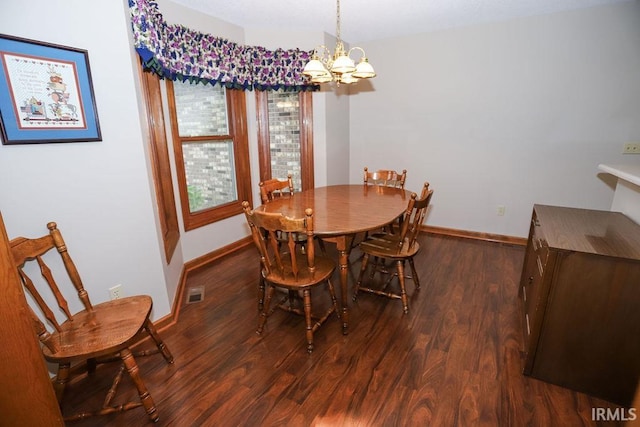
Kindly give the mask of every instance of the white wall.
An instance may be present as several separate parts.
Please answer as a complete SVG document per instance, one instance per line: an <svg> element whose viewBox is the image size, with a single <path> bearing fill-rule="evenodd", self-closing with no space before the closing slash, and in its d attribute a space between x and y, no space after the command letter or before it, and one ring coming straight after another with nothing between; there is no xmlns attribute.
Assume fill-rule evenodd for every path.
<svg viewBox="0 0 640 427"><path fill-rule="evenodd" d="M56 221L83 277L86 287L95 303L108 299L108 288L120 282L124 294L150 294L154 300L154 319L170 313L170 305L163 273L163 255L156 227L135 92L133 68L128 40L129 26L124 2L89 2L82 0L33 0L27 8L20 2L0 2L0 27L3 33L88 50L97 107L103 140L99 142L0 146L0 206L10 238L19 236L32 237L47 234L46 222Z"/></svg>
<svg viewBox="0 0 640 427"><path fill-rule="evenodd" d="M640 138L640 11L640 5L636 2L364 44L379 77L370 82L360 82L352 97L334 92L314 93L314 121L316 185L361 181L362 166L409 169L408 187L417 189L425 178L437 189L428 223L440 226L524 236L532 203L539 202L608 209L613 195L612 183L596 178L597 164L637 162L636 158L619 154L623 143ZM78 0L34 0L27 9L17 1L0 3L0 29L4 33L88 50L103 142L0 146L0 207L10 237L44 235L47 221L57 220L95 302L108 299L107 288L122 282L125 294L145 293L154 297L154 319L169 313L181 264L245 237L246 231L242 215L182 234L177 260L166 266L155 213L155 202L140 113L126 2L90 2ZM279 41L278 36L265 36L224 22L163 0L158 4L166 19L240 42L268 45ZM253 181L257 180L253 94L247 94ZM298 35L301 48L333 43L329 35ZM507 215L497 218L494 207L504 203ZM409 65L398 73L391 65L395 62Z"/></svg>
<svg viewBox="0 0 640 427"><path fill-rule="evenodd" d="M612 182L598 178L597 164L616 164L638 162L638 157L621 154L623 143L640 140L640 3L632 2L438 32L416 36L361 44L379 76L370 82L375 90L362 92L350 98L351 148L350 177L352 182L360 182L362 167L408 169L408 189L418 190L424 180L430 181L435 191L427 224L458 229L526 237L532 204L543 203L608 210L613 196ZM496 216L497 205L507 206L505 216Z"/></svg>
<svg viewBox="0 0 640 427"><path fill-rule="evenodd" d="M350 102L351 96L349 95L350 87L344 85L338 86L325 86L320 89L324 93L326 102L324 106L324 111L326 119L326 154L327 158L326 167L326 185L335 185L349 183L350 153Z"/></svg>
<svg viewBox="0 0 640 427"><path fill-rule="evenodd" d="M316 186L343 184L349 182L350 148L350 98L351 86L343 85L339 87L332 83L328 85L321 85L321 89L314 99L314 104L318 97L322 96L325 102L322 106L325 119L326 152L326 162L324 170L327 179L323 185L316 182ZM325 33L323 44L335 53L336 38ZM350 48L345 42L345 49Z"/></svg>

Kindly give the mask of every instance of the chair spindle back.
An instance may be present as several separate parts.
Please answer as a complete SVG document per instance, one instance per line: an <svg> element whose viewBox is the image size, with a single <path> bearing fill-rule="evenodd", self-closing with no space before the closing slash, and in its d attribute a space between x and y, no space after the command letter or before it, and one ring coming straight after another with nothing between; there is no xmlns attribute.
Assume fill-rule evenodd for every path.
<svg viewBox="0 0 640 427"><path fill-rule="evenodd" d="M286 181L281 181L277 179L270 179L259 183L261 199L263 204L267 203L275 198L282 197L291 197L294 192L294 186L291 173L290 175L289 173Z"/></svg>
<svg viewBox="0 0 640 427"><path fill-rule="evenodd" d="M267 277L272 274L278 274L282 280L290 277L297 281L301 268L307 269L308 277L313 277L315 269L315 247L311 244L307 245L304 254L299 254L296 248L297 240L295 236L299 234L305 234L308 242L313 242L313 211L309 208L305 210L305 218L290 218L277 213L268 213L257 210L252 210L249 203L244 201L243 208L252 233L252 237L260 255L263 271L263 276ZM286 244L283 244L282 236L286 236ZM306 263L304 260L306 254Z"/></svg>
<svg viewBox="0 0 640 427"><path fill-rule="evenodd" d="M401 232L399 241L398 242L398 252L400 252L404 245L408 245L407 249L413 248L418 236L423 223L433 194L433 190L429 188L429 183L425 182L421 193L421 197L417 198L417 193L412 193L407 209L403 217Z"/></svg>
<svg viewBox="0 0 640 427"><path fill-rule="evenodd" d="M369 172L367 167L364 168L364 185L378 185L391 187L404 189L407 173L406 169L399 173L393 170L378 170L374 172Z"/></svg>
<svg viewBox="0 0 640 427"><path fill-rule="evenodd" d="M31 239L20 237L11 240L10 244L15 264L24 287L33 298L49 324L60 333L61 327L53 311L48 305L42 295L42 290L35 283L42 284L46 283L58 306L68 320L72 318L67 301L64 297L53 274L52 270L42 257L54 247L59 254L70 281L76 289L79 298L87 311L94 310L76 267L68 252L63 238L55 222L51 222L46 225L50 233L39 238ZM50 336L45 325L30 307L34 327L41 341L53 351L54 344L47 341ZM30 277L25 266L35 261L43 280Z"/></svg>

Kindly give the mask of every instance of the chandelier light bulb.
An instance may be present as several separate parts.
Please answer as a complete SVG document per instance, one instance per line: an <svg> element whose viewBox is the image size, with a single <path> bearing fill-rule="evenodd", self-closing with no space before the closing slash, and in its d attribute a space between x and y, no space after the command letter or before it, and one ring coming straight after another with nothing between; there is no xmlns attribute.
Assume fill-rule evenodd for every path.
<svg viewBox="0 0 640 427"><path fill-rule="evenodd" d="M354 72L353 71L353 76L357 78L372 78L376 76L376 74L373 68L366 57L362 57L360 61L357 65Z"/></svg>
<svg viewBox="0 0 640 427"><path fill-rule="evenodd" d="M330 71L335 74L350 73L355 71L356 69L354 61L345 54L342 54L336 58L331 67Z"/></svg>
<svg viewBox="0 0 640 427"><path fill-rule="evenodd" d="M333 81L334 78L332 74L328 71L327 70L326 74L314 77L311 78L311 82L320 84L321 83L327 83Z"/></svg>
<svg viewBox="0 0 640 427"><path fill-rule="evenodd" d="M313 78L325 75L330 73L325 66L318 58L314 56L305 66L302 72L303 74Z"/></svg>
<svg viewBox="0 0 640 427"><path fill-rule="evenodd" d="M344 84L349 84L357 82L359 79L355 77L353 73L343 73L340 77L339 81L337 82Z"/></svg>

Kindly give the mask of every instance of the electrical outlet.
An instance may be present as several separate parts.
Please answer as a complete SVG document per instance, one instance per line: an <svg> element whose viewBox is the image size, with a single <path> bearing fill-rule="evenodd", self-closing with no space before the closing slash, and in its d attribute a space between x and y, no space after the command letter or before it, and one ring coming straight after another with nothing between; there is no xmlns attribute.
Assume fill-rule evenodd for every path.
<svg viewBox="0 0 640 427"><path fill-rule="evenodd" d="M122 285L119 284L109 288L109 293L111 301L112 300L118 299L122 297Z"/></svg>
<svg viewBox="0 0 640 427"><path fill-rule="evenodd" d="M623 150L623 154L640 154L640 143L626 143L624 146Z"/></svg>
<svg viewBox="0 0 640 427"><path fill-rule="evenodd" d="M505 206L503 205L498 205L497 207L497 211L496 211L498 216L504 216L505 212Z"/></svg>

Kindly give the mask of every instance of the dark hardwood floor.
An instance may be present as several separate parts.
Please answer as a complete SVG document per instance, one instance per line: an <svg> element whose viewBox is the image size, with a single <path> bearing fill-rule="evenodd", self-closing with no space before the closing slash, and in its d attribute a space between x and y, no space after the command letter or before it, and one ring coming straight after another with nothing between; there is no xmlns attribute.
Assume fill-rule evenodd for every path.
<svg viewBox="0 0 640 427"><path fill-rule="evenodd" d="M188 287L205 285L205 301L184 305L176 325L161 332L177 362L169 367L159 355L137 359L144 379L156 403L162 426L465 426L592 426L592 408L617 408L616 405L537 380L522 375L520 304L517 291L524 253L524 247L432 235L420 236L422 248L415 262L423 285L417 293L409 280L410 314L403 315L401 302L365 293L351 307L350 334L342 336L340 321L334 316L316 333L314 354L307 355L304 334L304 319L279 310L269 319L263 336L256 335L258 258L256 250L250 246L188 276ZM111 380L100 374L117 367L101 366L95 376L69 384L63 411L101 402ZM74 426L129 426L149 423L143 408L138 408L127 412L69 423ZM119 399L133 394L133 387L128 377L122 381ZM314 303L325 301L325 294L314 294ZM353 271L356 275L360 263L354 263Z"/></svg>

